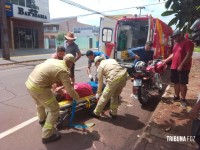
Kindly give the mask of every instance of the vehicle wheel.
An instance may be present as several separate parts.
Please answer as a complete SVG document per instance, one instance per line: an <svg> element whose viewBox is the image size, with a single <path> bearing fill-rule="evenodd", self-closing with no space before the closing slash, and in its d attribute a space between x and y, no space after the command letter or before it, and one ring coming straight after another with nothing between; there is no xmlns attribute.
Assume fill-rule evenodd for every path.
<svg viewBox="0 0 200 150"><path fill-rule="evenodd" d="M162 80L160 74L159 73L155 73L154 77L154 81L157 89L158 89L159 92L162 92L163 90Z"/></svg>
<svg viewBox="0 0 200 150"><path fill-rule="evenodd" d="M56 126L56 128L58 131L63 129L63 127L64 127L62 123L57 123Z"/></svg>
<svg viewBox="0 0 200 150"><path fill-rule="evenodd" d="M143 83L143 85L142 86L138 88L138 98L139 102L143 105L145 105L149 102L150 98L150 96L148 90L149 90L148 87L147 83Z"/></svg>

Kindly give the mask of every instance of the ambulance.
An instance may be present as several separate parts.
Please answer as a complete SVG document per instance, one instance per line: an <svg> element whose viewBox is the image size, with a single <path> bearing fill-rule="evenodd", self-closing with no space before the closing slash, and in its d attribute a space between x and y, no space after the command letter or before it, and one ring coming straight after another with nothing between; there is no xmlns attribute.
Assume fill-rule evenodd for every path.
<svg viewBox="0 0 200 150"><path fill-rule="evenodd" d="M130 59L127 50L133 48L144 46L147 41L153 41L154 58L161 58L163 59L168 57L171 53L172 48L173 44L171 37L173 32L172 28L159 19L158 18L154 18L150 15L140 16L127 15L129 16L104 16L102 19L101 17L100 26L99 51L103 51L105 53L111 58L115 59L121 64L128 67L132 66L133 60Z"/></svg>

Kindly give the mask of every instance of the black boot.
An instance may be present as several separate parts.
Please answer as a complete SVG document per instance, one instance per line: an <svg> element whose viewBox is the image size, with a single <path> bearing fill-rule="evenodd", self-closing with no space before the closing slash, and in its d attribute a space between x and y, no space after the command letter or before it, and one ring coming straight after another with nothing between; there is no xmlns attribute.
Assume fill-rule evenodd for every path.
<svg viewBox="0 0 200 150"><path fill-rule="evenodd" d="M95 118L99 119L101 117L97 115L93 112L92 111L91 115L94 119Z"/></svg>
<svg viewBox="0 0 200 150"><path fill-rule="evenodd" d="M42 143L44 144L56 141L60 139L61 137L62 136L58 133L54 133L54 134L47 138L42 138Z"/></svg>
<svg viewBox="0 0 200 150"><path fill-rule="evenodd" d="M39 124L43 127L45 123L45 119L44 121L39 121Z"/></svg>
<svg viewBox="0 0 200 150"><path fill-rule="evenodd" d="M117 119L117 115L114 115L110 112L112 111L109 111L109 115L113 118L111 119Z"/></svg>

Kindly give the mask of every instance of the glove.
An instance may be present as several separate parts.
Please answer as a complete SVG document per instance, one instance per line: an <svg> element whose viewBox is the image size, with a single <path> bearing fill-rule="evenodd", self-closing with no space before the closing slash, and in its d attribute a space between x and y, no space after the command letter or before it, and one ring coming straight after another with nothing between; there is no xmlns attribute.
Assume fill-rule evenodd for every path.
<svg viewBox="0 0 200 150"><path fill-rule="evenodd" d="M89 78L90 80L94 78L93 77L90 73L89 75Z"/></svg>
<svg viewBox="0 0 200 150"><path fill-rule="evenodd" d="M97 93L95 96L96 99L99 99L100 95Z"/></svg>
<svg viewBox="0 0 200 150"><path fill-rule="evenodd" d="M93 77L90 73L89 76L89 78L91 82L95 81L93 79Z"/></svg>

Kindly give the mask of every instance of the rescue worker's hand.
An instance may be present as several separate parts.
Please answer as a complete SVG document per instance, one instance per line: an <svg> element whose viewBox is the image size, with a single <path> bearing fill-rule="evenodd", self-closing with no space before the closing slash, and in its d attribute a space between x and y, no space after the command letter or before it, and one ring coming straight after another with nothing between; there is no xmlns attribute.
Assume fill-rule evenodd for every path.
<svg viewBox="0 0 200 150"><path fill-rule="evenodd" d="M60 87L56 87L55 92L59 92L65 87L63 86L58 86Z"/></svg>
<svg viewBox="0 0 200 150"><path fill-rule="evenodd" d="M100 97L101 96L97 93L95 96L96 99L99 99Z"/></svg>
<svg viewBox="0 0 200 150"><path fill-rule="evenodd" d="M88 76L91 81L93 81L93 77L90 73L89 76Z"/></svg>

